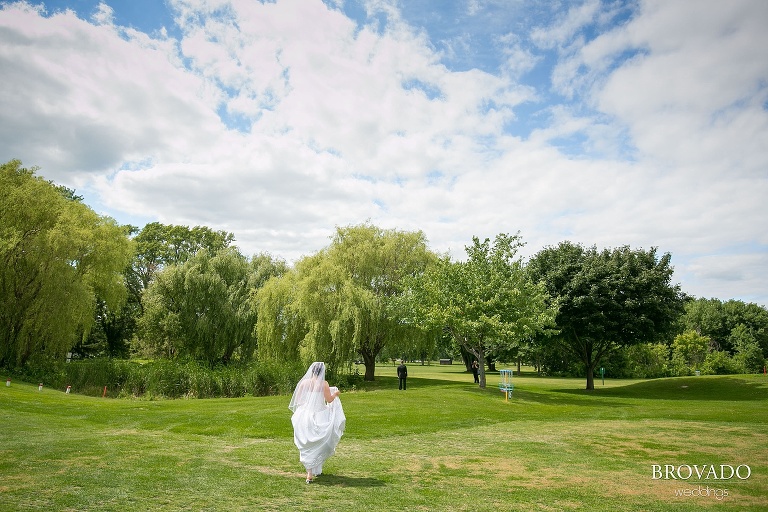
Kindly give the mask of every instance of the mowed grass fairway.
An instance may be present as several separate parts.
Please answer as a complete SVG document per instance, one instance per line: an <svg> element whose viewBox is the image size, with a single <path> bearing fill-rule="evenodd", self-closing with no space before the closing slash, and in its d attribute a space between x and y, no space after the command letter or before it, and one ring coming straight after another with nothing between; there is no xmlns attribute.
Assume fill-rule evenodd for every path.
<svg viewBox="0 0 768 512"><path fill-rule="evenodd" d="M15 382L9 388L0 382L0 510L113 510L118 511L183 510L329 510L333 511L430 510L482 511L511 510L673 511L768 510L768 379L761 375L677 378L645 381L596 381L596 390L587 393L583 380L516 376L514 396L508 403L497 389L498 375L490 374L487 390L480 390L460 365L445 366L409 364L408 391L398 392L394 366L377 366L377 380L364 390L341 394L348 425L340 445L315 483L306 485L293 441L287 396L262 398L148 401L93 398ZM671 480L653 479L652 465L748 465L752 471L748 479Z"/></svg>

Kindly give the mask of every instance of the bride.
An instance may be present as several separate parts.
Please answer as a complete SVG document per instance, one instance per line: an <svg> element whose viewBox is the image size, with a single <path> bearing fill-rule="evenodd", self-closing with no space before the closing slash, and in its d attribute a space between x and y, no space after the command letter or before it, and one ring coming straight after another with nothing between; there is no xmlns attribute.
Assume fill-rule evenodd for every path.
<svg viewBox="0 0 768 512"><path fill-rule="evenodd" d="M288 408L294 412L291 419L294 430L294 441L300 453L300 461L306 468L306 483L310 483L314 477L321 474L324 461L333 454L344 431L346 420L339 397L340 391L335 387L330 387L325 378L325 363L314 361L297 385Z"/></svg>

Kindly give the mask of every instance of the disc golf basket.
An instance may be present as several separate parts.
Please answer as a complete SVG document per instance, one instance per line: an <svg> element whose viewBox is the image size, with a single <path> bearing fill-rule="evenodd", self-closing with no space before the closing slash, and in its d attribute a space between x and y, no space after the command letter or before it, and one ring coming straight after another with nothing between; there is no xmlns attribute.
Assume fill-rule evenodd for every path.
<svg viewBox="0 0 768 512"><path fill-rule="evenodd" d="M512 393L514 388L513 381L512 383L513 370L505 369L507 370L500 370L500 376L499 387L500 391L505 392L505 401L512 397Z"/></svg>

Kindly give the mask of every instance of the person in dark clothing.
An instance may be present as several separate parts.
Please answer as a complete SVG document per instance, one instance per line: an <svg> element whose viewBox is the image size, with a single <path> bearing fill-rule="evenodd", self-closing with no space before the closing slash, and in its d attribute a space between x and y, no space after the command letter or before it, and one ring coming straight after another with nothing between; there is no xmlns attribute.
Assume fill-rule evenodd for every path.
<svg viewBox="0 0 768 512"><path fill-rule="evenodd" d="M397 368L397 374L399 381L399 387L398 389L402 390L406 390L407 368L405 364L405 360L403 359L400 364Z"/></svg>
<svg viewBox="0 0 768 512"><path fill-rule="evenodd" d="M472 363L471 367L474 378L474 383L479 383L478 373L479 371L479 364L477 360L476 360Z"/></svg>

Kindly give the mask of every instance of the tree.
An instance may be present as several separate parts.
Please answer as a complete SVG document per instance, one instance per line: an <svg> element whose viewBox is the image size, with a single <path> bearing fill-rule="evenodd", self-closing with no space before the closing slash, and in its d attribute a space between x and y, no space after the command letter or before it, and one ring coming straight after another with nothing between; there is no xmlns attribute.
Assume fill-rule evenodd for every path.
<svg viewBox="0 0 768 512"><path fill-rule="evenodd" d="M128 237L132 237L136 248L135 256L123 272L128 294L125 303L117 309L110 308L101 298L97 296L97 307L93 328L87 336L73 348L73 353L81 357L98 356L127 357L132 349L141 351L140 347L131 347L130 343L136 331L138 320L143 312L142 294L154 278L155 274L167 266L184 263L201 249L206 249L214 253L228 246L234 239L233 234L222 231L214 231L207 227L197 226L190 228L186 226L166 225L153 221L140 230L134 226L123 226ZM63 189L62 193L74 196L74 192Z"/></svg>
<svg viewBox="0 0 768 512"><path fill-rule="evenodd" d="M742 301L732 300L728 300L723 305L724 312L726 317L726 326L729 331L728 333L729 339L728 343L731 354L739 348L734 343L735 338L731 338L734 331L739 325L744 326L749 335L760 348L763 353L763 358L768 357L768 310L764 307L754 303L746 303Z"/></svg>
<svg viewBox="0 0 768 512"><path fill-rule="evenodd" d="M140 304L136 297L129 292L123 305L115 311L110 309L105 301L97 296L94 323L87 336L75 344L71 351L74 357L81 358L106 356L112 358L127 358L130 354L130 342L136 330L136 326L140 313Z"/></svg>
<svg viewBox="0 0 768 512"><path fill-rule="evenodd" d="M633 250L626 246L615 249L598 251L594 246L588 249L568 242L563 242L556 247L545 248L529 260L527 267L533 279L541 281L559 306L556 322L560 334L557 338L570 353L584 364L586 369L586 389L594 389L594 370L601 359L620 346L661 341L675 329L675 323L683 312L684 297L678 285L671 285L673 269L670 265L671 257L668 252L658 258L655 247L649 250Z"/></svg>
<svg viewBox="0 0 768 512"><path fill-rule="evenodd" d="M73 192L70 198L63 189L35 175L37 169L23 168L17 159L0 166L0 365L25 364L34 354L61 358L92 327L97 297L110 307L117 308L124 302L126 292L122 272L130 260L133 248L123 229L111 218L100 216L79 201Z"/></svg>
<svg viewBox="0 0 768 512"><path fill-rule="evenodd" d="M116 309L111 309L101 297L97 296L94 323L87 336L77 342L71 350L73 357L80 358L96 357L125 358L129 357L138 319L141 313L141 296L143 287L131 263L123 271L123 276L127 292L126 299L123 304ZM128 225L121 227L129 238L138 231L135 227Z"/></svg>
<svg viewBox="0 0 768 512"><path fill-rule="evenodd" d="M743 326L745 330L742 336L748 336L756 342L763 352L763 357L768 356L768 310L756 304L733 300L723 302L716 298L708 299L699 298L686 303L685 314L682 318L682 324L686 330L693 330L710 339L712 343L711 350L724 350L731 354L735 353L736 348L732 334L739 326Z"/></svg>
<svg viewBox="0 0 768 512"><path fill-rule="evenodd" d="M516 255L522 244L519 235L498 234L492 245L489 239L482 241L473 236L473 245L465 247L468 260L454 262L445 256L428 268L420 278L414 278L411 283L411 292L404 297L413 316L428 328L447 328L456 342L477 359L480 366L480 388L486 386L485 369L486 355L495 351L515 347L522 341L549 327L554 319L555 308L546 305L547 294L543 285L532 282L524 271L521 261Z"/></svg>
<svg viewBox="0 0 768 512"><path fill-rule="evenodd" d="M256 349L255 331L257 316L249 302L251 292L264 275L258 276L255 270L264 268L264 260L250 262L234 248L224 248L214 254L206 250L201 250L184 264L167 266L157 275L145 293L145 311L140 320L140 327L144 338L170 356L186 356L212 364L218 362L229 363L237 353L241 360L250 360Z"/></svg>
<svg viewBox="0 0 768 512"><path fill-rule="evenodd" d="M157 272L169 265L178 265L184 263L202 249L206 249L212 254L229 246L234 240L234 234L223 231L216 231L204 226L197 226L193 227L174 225L165 225L158 222L147 223L134 239L136 246L136 257L132 264L132 270L138 278L142 290L147 288Z"/></svg>
<svg viewBox="0 0 768 512"><path fill-rule="evenodd" d="M700 369L710 350L711 342L709 338L698 333L692 330L688 330L683 333L676 336L672 343L672 366L676 375L691 375L695 370Z"/></svg>
<svg viewBox="0 0 768 512"><path fill-rule="evenodd" d="M304 361L323 359L333 371L348 364L359 355L365 363L365 380L375 380L376 356L389 344L422 335L419 328L402 320L396 308L396 298L404 292L403 284L406 276L419 275L434 256L427 248L424 233L384 230L368 223L356 226L338 227L329 247L300 260L293 271L280 279L280 283L271 280L258 295L260 353L276 355L283 351Z"/></svg>
<svg viewBox="0 0 768 512"><path fill-rule="evenodd" d="M625 348L627 363L627 376L631 378L657 378L669 376L670 365L669 347L666 343L644 343L629 346Z"/></svg>
<svg viewBox="0 0 768 512"><path fill-rule="evenodd" d="M682 327L684 331L693 331L702 336L707 337L712 346L710 348L714 350L721 348L727 338L729 331L725 323L722 301L714 299L692 299L686 302L685 307L685 312L681 319Z"/></svg>
<svg viewBox="0 0 768 512"><path fill-rule="evenodd" d="M746 373L759 373L764 369L765 363L765 358L756 338L753 334L752 330L743 324L739 324L733 328L729 337L730 344L734 347L735 353L734 359L740 370Z"/></svg>
<svg viewBox="0 0 768 512"><path fill-rule="evenodd" d="M302 342L309 331L298 302L298 270L289 270L280 276L269 278L260 289L251 294L252 308L257 311L258 320L256 325L258 345L258 353L259 359L278 361L297 361L305 359L300 352Z"/></svg>

